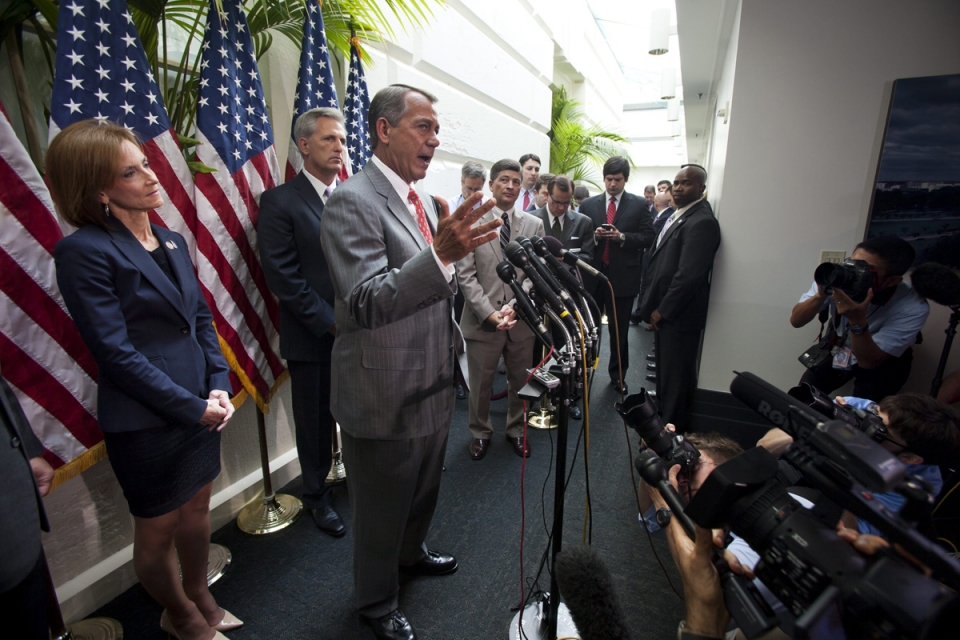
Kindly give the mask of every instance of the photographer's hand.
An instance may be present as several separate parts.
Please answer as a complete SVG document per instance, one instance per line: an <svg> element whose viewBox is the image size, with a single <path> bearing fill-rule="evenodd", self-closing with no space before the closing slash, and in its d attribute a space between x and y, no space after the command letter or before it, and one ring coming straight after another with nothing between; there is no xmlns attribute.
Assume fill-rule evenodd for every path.
<svg viewBox="0 0 960 640"><path fill-rule="evenodd" d="M863 302L859 303L854 302L847 294L838 289L834 289L833 296L838 314L846 318L850 324L857 325L866 325L868 316L867 309L874 295L873 289L868 290L867 296Z"/></svg>

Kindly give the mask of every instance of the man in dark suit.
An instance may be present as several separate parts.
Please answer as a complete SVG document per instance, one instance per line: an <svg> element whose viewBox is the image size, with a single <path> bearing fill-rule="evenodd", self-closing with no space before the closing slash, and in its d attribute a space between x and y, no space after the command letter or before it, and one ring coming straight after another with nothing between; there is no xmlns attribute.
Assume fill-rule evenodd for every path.
<svg viewBox="0 0 960 640"><path fill-rule="evenodd" d="M540 158L535 154L530 153L522 155L519 161L522 171L522 184L520 193L517 200L517 207L522 211L528 210L530 206L535 204L535 196L536 198L535 185L540 173L541 163Z"/></svg>
<svg viewBox="0 0 960 640"><path fill-rule="evenodd" d="M334 309L334 292L323 250L320 246L321 224L325 203L335 187L346 139L342 113L333 108L316 108L302 114L296 121L294 134L303 162L303 171L289 182L264 192L261 197L258 227L260 253L267 284L279 301L281 355L287 360L290 376L297 445L303 480L303 502L322 531L336 537L344 535L345 527L333 504L332 490L325 481L331 466L334 420L330 410L331 356L336 328Z"/></svg>
<svg viewBox="0 0 960 640"><path fill-rule="evenodd" d="M549 173L540 173L534 187L535 197L535 201L528 206L524 211L527 212L533 212L542 209L546 206L548 195L548 187L549 183L555 176Z"/></svg>
<svg viewBox="0 0 960 640"><path fill-rule="evenodd" d="M428 549L425 541L435 510L454 403L454 376L463 341L453 318L453 298L457 288L454 264L479 246L497 238L500 219L474 226L496 203L492 200L474 209L482 196L475 193L450 215L447 206L412 185L424 177L438 145L439 124L434 95L406 85L392 85L378 91L370 105L369 118L373 156L360 171L336 189L325 207L321 238L334 286L337 333L333 350L332 412L341 425L348 489L353 511L354 561L354 595L357 608L379 639L408 640L416 637L412 627L398 607L399 575L434 576L452 573L458 567L455 557Z"/></svg>
<svg viewBox="0 0 960 640"><path fill-rule="evenodd" d="M675 210L671 205L672 201L672 195L664 191L659 191L654 198L654 207L653 230L656 238L658 236L664 225L669 217ZM645 288L648 274L648 266L653 247L651 247L644 251L643 260L643 285ZM642 303L643 289L637 299L637 305L631 316L631 322L638 325L641 322L640 307ZM653 331L649 325L644 328L648 331Z"/></svg>
<svg viewBox="0 0 960 640"><path fill-rule="evenodd" d="M624 191L630 172L629 162L622 157L614 156L607 160L603 168L606 193L586 199L581 206L580 212L589 217L594 225L597 244L592 265L608 277L615 293L612 299L606 282L597 282L594 297L606 310L609 321L610 349L611 355L608 368L612 386L624 394L628 393L625 378L629 363L627 340L630 314L634 300L641 288L643 250L654 241L651 217L646 200ZM619 352L616 346L619 339ZM614 322L614 313L618 321Z"/></svg>
<svg viewBox="0 0 960 640"><path fill-rule="evenodd" d="M592 262L595 245L593 221L585 215L575 212L570 207L573 194L573 183L566 175L561 174L552 178L547 185L548 193L546 205L534 213L543 220L545 235L555 237L563 243L563 248L576 254L587 263Z"/></svg>
<svg viewBox="0 0 960 640"><path fill-rule="evenodd" d="M44 560L40 531L50 531L41 498L49 492L55 471L41 456L43 447L33 432L12 390L4 379L0 378L0 433L4 438L0 451L0 507L5 515L0 521L0 548L4 549L0 557L0 614L3 618L5 637L33 640L45 640L49 638L46 565Z"/></svg>
<svg viewBox="0 0 960 640"><path fill-rule="evenodd" d="M680 433L689 428L689 409L697 383L697 362L701 332L705 325L709 292L709 279L715 255L720 243L720 228L709 204L704 198L706 171L697 165L685 165L674 180L673 199L679 209L666 220L651 254L640 315L655 331L657 390L664 422L674 423Z"/></svg>

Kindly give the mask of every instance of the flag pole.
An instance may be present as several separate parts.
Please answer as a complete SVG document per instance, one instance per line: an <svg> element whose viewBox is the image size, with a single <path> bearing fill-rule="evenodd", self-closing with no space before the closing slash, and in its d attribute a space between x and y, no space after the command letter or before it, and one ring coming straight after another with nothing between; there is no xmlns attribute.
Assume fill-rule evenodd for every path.
<svg viewBox="0 0 960 640"><path fill-rule="evenodd" d="M290 495L274 493L271 480L264 414L258 405L257 410L257 421L263 477L263 496L260 502L254 502L244 507L237 519L237 526L246 533L254 535L268 534L287 528L296 522L302 513L303 505L300 500Z"/></svg>

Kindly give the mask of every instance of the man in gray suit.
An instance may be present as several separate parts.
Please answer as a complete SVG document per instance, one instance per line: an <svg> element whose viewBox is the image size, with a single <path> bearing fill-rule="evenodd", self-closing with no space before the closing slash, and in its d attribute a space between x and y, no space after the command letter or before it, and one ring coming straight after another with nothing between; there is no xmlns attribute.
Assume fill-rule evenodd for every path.
<svg viewBox="0 0 960 640"><path fill-rule="evenodd" d="M41 497L49 493L55 471L41 456L43 447L33 432L13 392L4 379L0 378L0 433L4 438L4 444L0 448L0 507L4 516L0 521L0 610L3 621L5 637L29 640L49 640L46 565L41 544L41 530L49 531Z"/></svg>
<svg viewBox="0 0 960 640"><path fill-rule="evenodd" d="M325 107L312 109L302 114L295 123L294 134L303 162L303 171L287 183L266 191L261 195L258 228L259 248L267 284L279 301L280 349L289 367L298 454L302 471L303 503L321 530L334 537L344 536L346 529L334 506L332 488L325 483L332 461L332 436L335 426L330 410L330 377L331 355L336 329L334 313L334 292L323 251L319 247L324 204L336 186L337 175L342 165L342 152L346 145L346 134L341 111Z"/></svg>
<svg viewBox="0 0 960 640"><path fill-rule="evenodd" d="M469 427L473 437L469 449L471 458L478 461L486 455L493 431L489 416L490 396L499 359L503 355L508 381L508 402L506 438L518 455L529 458L530 448L524 437L524 417L518 392L524 385L533 354L534 334L526 324L517 322L512 291L497 275L496 266L504 260L503 246L518 236L543 235L543 223L538 217L520 211L516 204L522 181L520 163L506 158L493 164L489 186L496 206L481 219L481 223L502 220L500 241L480 246L458 262L458 277L465 301L460 327L465 337L470 380L474 383L469 398ZM521 271L517 279L522 283L524 279Z"/></svg>
<svg viewBox="0 0 960 640"><path fill-rule="evenodd" d="M410 640L416 634L398 607L399 575L440 575L457 570L456 558L427 549L425 539L435 509L454 402L454 372L462 340L452 316L453 295L457 289L454 263L480 245L496 239L500 220L472 226L494 206L492 201L473 210L482 195L472 195L451 215L445 202L413 188L415 182L424 178L438 144L439 123L432 94L404 85L392 85L376 93L370 106L371 144L374 154L364 168L336 189L325 207L321 238L334 286L337 333L333 349L331 411L341 426L348 487L353 513L355 604L378 638Z"/></svg>

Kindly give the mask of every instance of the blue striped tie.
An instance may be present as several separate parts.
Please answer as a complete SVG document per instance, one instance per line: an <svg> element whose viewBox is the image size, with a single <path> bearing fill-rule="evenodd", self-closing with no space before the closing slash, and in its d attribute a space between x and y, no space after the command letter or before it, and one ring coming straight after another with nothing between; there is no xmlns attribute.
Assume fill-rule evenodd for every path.
<svg viewBox="0 0 960 640"><path fill-rule="evenodd" d="M503 225L500 229L500 239L501 249L505 251L506 246L510 241L510 227L509 216L507 212L504 212L502 216Z"/></svg>

